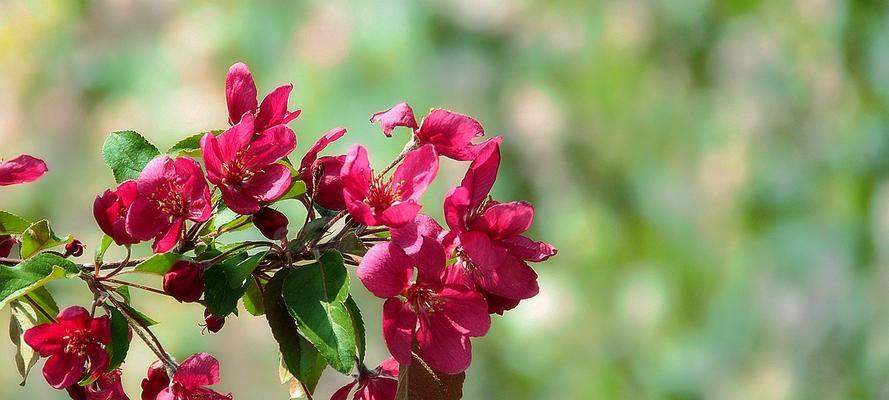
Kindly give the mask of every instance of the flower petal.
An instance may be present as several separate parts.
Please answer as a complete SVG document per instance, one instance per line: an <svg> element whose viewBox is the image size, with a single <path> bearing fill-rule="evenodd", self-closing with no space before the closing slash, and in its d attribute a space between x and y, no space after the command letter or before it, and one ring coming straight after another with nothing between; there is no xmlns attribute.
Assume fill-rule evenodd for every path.
<svg viewBox="0 0 889 400"><path fill-rule="evenodd" d="M344 193L350 194L352 198L359 201L363 201L368 194L371 182L372 174L367 154L367 150L361 145L355 144L348 150L341 172L341 176L344 188Z"/></svg>
<svg viewBox="0 0 889 400"><path fill-rule="evenodd" d="M340 388L331 396L330 400L347 400L347 396L357 383L358 381L354 380Z"/></svg>
<svg viewBox="0 0 889 400"><path fill-rule="evenodd" d="M99 317L93 318L90 322L89 327L90 333L93 339L103 344L108 344L111 338L110 335L110 323L108 315L104 315Z"/></svg>
<svg viewBox="0 0 889 400"><path fill-rule="evenodd" d="M425 214L417 214L412 221L402 226L391 229L391 240L404 250L406 254L412 255L419 251L423 238L430 238L438 240L444 236L444 231L440 224L431 217Z"/></svg>
<svg viewBox="0 0 889 400"><path fill-rule="evenodd" d="M224 178L224 163L221 157L221 152L217 136L212 133L207 133L201 138L200 145L202 157L207 171L207 178L214 184L218 185L222 183Z"/></svg>
<svg viewBox="0 0 889 400"><path fill-rule="evenodd" d="M409 201L395 204L387 208L379 215L377 215L378 223L384 225L391 227L401 226L410 222L419 212L421 208L420 204L410 199Z"/></svg>
<svg viewBox="0 0 889 400"><path fill-rule="evenodd" d="M93 345L88 348L88 355L90 367L89 374L91 379L96 379L105 372L109 365L109 356L106 350L101 347L96 345Z"/></svg>
<svg viewBox="0 0 889 400"><path fill-rule="evenodd" d="M466 220L470 213L471 194L468 188L462 186L458 186L451 189L446 195L444 199L444 214L445 220L449 228L454 232L461 232L467 230Z"/></svg>
<svg viewBox="0 0 889 400"><path fill-rule="evenodd" d="M280 124L285 124L298 116L301 110L297 110L289 114L287 109L289 97L293 87L292 83L278 87L266 95L259 107L259 112L257 113L256 122L257 130L265 129Z"/></svg>
<svg viewBox="0 0 889 400"><path fill-rule="evenodd" d="M85 356L61 352L51 355L46 361L43 368L43 375L49 385L58 390L77 383L80 379L84 371Z"/></svg>
<svg viewBox="0 0 889 400"><path fill-rule="evenodd" d="M282 196L289 189L291 182L291 171L286 165L280 164L272 164L265 167L254 175L243 185L242 190L247 194L263 202L270 202Z"/></svg>
<svg viewBox="0 0 889 400"><path fill-rule="evenodd" d="M161 232L155 239L154 243L152 244L152 248L155 253L164 253L172 249L178 242L181 237L185 220L182 218L176 218L168 228Z"/></svg>
<svg viewBox="0 0 889 400"><path fill-rule="evenodd" d="M406 155L402 163L397 166L393 174L392 182L401 184L401 198L418 201L429 185L435 178L438 171L438 157L432 145L424 145L418 149L410 152Z"/></svg>
<svg viewBox="0 0 889 400"><path fill-rule="evenodd" d="M80 329L88 329L90 326L92 318L88 310L80 306L69 306L62 310L61 310L56 319L59 325L65 328L77 330Z"/></svg>
<svg viewBox="0 0 889 400"><path fill-rule="evenodd" d="M126 222L126 231L133 237L139 240L148 240L154 238L158 233L167 229L170 225L169 216L165 214L158 208L156 203L151 201L144 197L138 197L131 206L128 211Z"/></svg>
<svg viewBox="0 0 889 400"><path fill-rule="evenodd" d="M314 143L308 150L302 160L299 169L301 176L305 176L306 173L310 178L311 173L310 169L318 157L318 154L325 149L328 145L337 140L347 133L345 128L338 127L327 132ZM306 181L307 186L311 184L311 178Z"/></svg>
<svg viewBox="0 0 889 400"><path fill-rule="evenodd" d="M182 362L173 377L173 381L181 385L187 389L194 389L205 386L215 385L220 382L219 367L219 363L212 355L205 353L198 353L189 357Z"/></svg>
<svg viewBox="0 0 889 400"><path fill-rule="evenodd" d="M380 122L382 131L387 137L391 137L391 132L394 128L399 126L408 127L414 129L418 128L412 108L407 103L403 102L395 105L387 110L378 112L374 114L370 117L370 123Z"/></svg>
<svg viewBox="0 0 889 400"><path fill-rule="evenodd" d="M380 224L377 219L373 211L363 200L363 198L354 198L348 191L344 190L343 193L344 202L349 213L357 222L369 226L376 226Z"/></svg>
<svg viewBox="0 0 889 400"><path fill-rule="evenodd" d="M482 336L486 334L490 327L490 316L488 313L488 307L483 296L477 292L462 285L447 285L440 293L440 297L445 299L444 307L442 312L447 316L462 333L471 336Z"/></svg>
<svg viewBox="0 0 889 400"><path fill-rule="evenodd" d="M391 355L400 363L406 365L410 364L412 360L411 351L413 336L417 323L417 316L411 309L409 304L403 302L397 298L390 298L384 303L383 310L383 334L388 349Z"/></svg>
<svg viewBox="0 0 889 400"><path fill-rule="evenodd" d="M522 201L513 201L515 202L501 203L489 207L479 218L474 219L470 224L471 229L481 231L486 233L492 238L496 240L517 236L528 230L532 226L534 211L533 206L529 203Z"/></svg>
<svg viewBox="0 0 889 400"><path fill-rule="evenodd" d="M274 163L285 157L295 149L296 145L296 135L292 129L284 125L276 125L261 132L257 138L250 145L248 151L249 157L245 166L249 170L254 170Z"/></svg>
<svg viewBox="0 0 889 400"><path fill-rule="evenodd" d="M419 356L435 370L447 374L457 374L467 369L471 361L471 345L468 337L457 330L448 318L440 313L434 313L430 315L425 315L421 318L417 332L417 341L419 348Z"/></svg>
<svg viewBox="0 0 889 400"><path fill-rule="evenodd" d="M420 143L429 143L435 145L436 150L444 156L457 160L472 160L477 156L481 146L472 144L471 140L476 137L484 135L484 129L478 121L468 116L443 109L433 109L424 119L417 133Z"/></svg>
<svg viewBox="0 0 889 400"><path fill-rule="evenodd" d="M256 87L249 69L244 63L236 63L230 67L226 80L226 98L229 114L229 124L237 124L245 113L253 114L257 107L257 94Z"/></svg>
<svg viewBox="0 0 889 400"><path fill-rule="evenodd" d="M66 345L66 341L62 339L67 331L58 324L47 323L35 326L25 331L23 337L25 342L39 353L43 358L55 353L61 352Z"/></svg>
<svg viewBox="0 0 889 400"><path fill-rule="evenodd" d="M546 260L558 252L556 248L551 244L540 241L535 241L524 236L517 236L501 240L499 244L505 248L508 253L523 260L533 262L540 262Z"/></svg>
<svg viewBox="0 0 889 400"><path fill-rule="evenodd" d="M357 270L358 277L371 293L381 298L388 298L396 296L408 287L408 282L412 274L413 262L397 245L389 242L374 245L364 256Z"/></svg>
<svg viewBox="0 0 889 400"><path fill-rule="evenodd" d="M219 186L220 191L223 201L229 209L237 213L243 215L251 215L257 212L260 207L258 199L253 196L235 188L228 186Z"/></svg>
<svg viewBox="0 0 889 400"><path fill-rule="evenodd" d="M472 275L477 284L487 291L497 295L513 299L525 299L535 296L539 291L537 280L537 274L523 261L508 254L505 249L494 244L485 234L477 232L464 232L460 237L460 242L463 250L474 266Z"/></svg>
<svg viewBox="0 0 889 400"><path fill-rule="evenodd" d="M35 181L47 172L48 169L44 161L29 155L23 154L11 159L0 163L0 186L5 186Z"/></svg>
<svg viewBox="0 0 889 400"><path fill-rule="evenodd" d="M476 209L488 195L495 182L500 162L500 153L499 146L501 140L499 136L485 142L484 147L473 161L463 179L460 186L465 187L469 192L469 210Z"/></svg>
<svg viewBox="0 0 889 400"><path fill-rule="evenodd" d="M216 138L219 160L223 164L229 163L235 158L237 154L248 146L253 138L254 132L254 117L250 114L245 114L245 116L236 124L218 136Z"/></svg>

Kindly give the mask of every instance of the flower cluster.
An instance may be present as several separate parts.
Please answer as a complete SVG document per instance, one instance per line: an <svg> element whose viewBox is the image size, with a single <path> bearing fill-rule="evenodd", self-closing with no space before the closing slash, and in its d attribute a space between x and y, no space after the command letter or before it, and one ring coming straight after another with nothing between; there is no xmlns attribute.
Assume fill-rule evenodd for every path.
<svg viewBox="0 0 889 400"><path fill-rule="evenodd" d="M556 254L554 246L525 237L533 222L534 207L523 201L498 202L489 196L499 170L502 136L483 140L484 127L470 116L433 108L418 125L411 107L404 102L370 116L388 138L398 127L411 129L411 138L400 155L385 167L373 169L366 147L355 143L344 154L322 155L326 148L347 134L344 128L332 128L308 148L297 166L288 158L297 146L297 134L287 125L301 114L287 109L292 85L279 86L258 103L256 85L246 64L231 66L224 85L229 128L192 136L163 154L138 134L112 136L106 144L106 155L121 145L128 159L106 158L118 183L94 199L93 216L106 236L93 264L77 264L68 259L84 253L80 240L58 238L46 227L46 237L35 249L21 229L0 237L0 268L48 257L70 277L80 277L94 294L93 311L74 305L53 316L27 293L41 288L40 296L52 296L40 286L55 275L37 276L29 285L0 292L18 295L8 300L42 313L47 321L24 330L23 341L46 360L42 371L47 383L77 399L126 400L119 367L135 333L157 357L142 383L141 400L233 399L208 387L219 383L219 362L209 354L199 352L178 363L151 331L152 320L131 306L128 289L141 289L185 303L200 303L204 309L201 326L218 333L241 300L249 314L265 316L281 351L283 363L300 390L312 392L320 374L305 365L328 365L344 374L356 370L353 380L335 392L330 399L394 399L400 389L399 370L410 369L418 356L435 374L458 374L470 367L471 339L488 333L492 314L502 314L540 291L531 262L541 262ZM392 357L371 370L364 365L364 324L348 289L348 264L369 292L383 300L382 335ZM438 175L440 157L470 162L463 180L442 199L445 227L424 211L421 198ZM0 165L0 186L33 181L47 170L43 161L24 155ZM296 230L274 204L293 198L306 206L305 223ZM123 271L162 275L160 289L119 279ZM266 239L224 243L225 234L252 226ZM103 256L112 242L127 252L124 260L105 263ZM133 246L148 241L154 256L131 258ZM6 259L20 241L22 260ZM64 253L48 250L64 244Z"/></svg>

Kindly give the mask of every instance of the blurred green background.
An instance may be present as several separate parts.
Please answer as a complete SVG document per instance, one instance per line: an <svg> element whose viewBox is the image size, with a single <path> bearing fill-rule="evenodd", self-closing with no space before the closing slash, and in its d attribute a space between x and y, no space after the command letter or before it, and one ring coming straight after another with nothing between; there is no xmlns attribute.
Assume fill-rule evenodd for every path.
<svg viewBox="0 0 889 400"><path fill-rule="evenodd" d="M262 94L282 83L295 83L291 104L305 111L292 125L300 137L296 159L326 129L344 125L350 132L333 150L358 141L370 147L372 161L380 167L398 152L407 136L403 130L388 140L367 120L371 113L406 100L421 114L430 107L444 107L479 118L490 135L504 135L504 161L494 195L501 200L531 200L538 210L531 236L553 242L561 252L549 262L537 265L542 293L494 322L490 335L476 340L466 391L466 399L806 399L889 398L889 199L889 7L882 1L803 0L783 1L729 0L513 0L242 2L2 0L0 4L0 157L28 152L46 159L51 172L38 183L0 189L0 208L33 218L48 217L60 233L72 233L93 248L99 232L91 216L92 198L114 182L100 159L101 142L111 130L136 129L164 149L188 134L226 126L224 79L228 66L239 60L250 64ZM157 332L177 357L208 350L222 360L222 390L232 391L238 399L284 399L288 389L278 384L276 351L263 318L231 318L218 336L200 335L201 309L135 293L135 304L163 321ZM0 340L0 399L53 399L66 397L48 388L36 368L26 389L18 388L10 344ZM369 327L370 364L384 358L379 319L381 304L358 285L356 290ZM445 162L436 185L425 196L425 212L441 216L441 195L459 181L467 164ZM136 343L125 366L124 383L133 399L152 355ZM53 282L50 287L65 304L89 301L79 282ZM316 396L324 399L347 379L328 371Z"/></svg>

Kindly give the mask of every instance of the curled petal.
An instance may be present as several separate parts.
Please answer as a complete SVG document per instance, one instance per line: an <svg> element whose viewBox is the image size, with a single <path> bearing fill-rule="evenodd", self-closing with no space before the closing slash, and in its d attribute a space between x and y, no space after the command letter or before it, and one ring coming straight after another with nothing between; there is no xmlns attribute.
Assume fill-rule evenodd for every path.
<svg viewBox="0 0 889 400"><path fill-rule="evenodd" d="M219 367L219 363L212 355L205 353L198 353L189 357L182 362L173 377L173 381L181 385L187 389L194 389L206 386L214 385L220 382Z"/></svg>
<svg viewBox="0 0 889 400"><path fill-rule="evenodd" d="M495 182L500 162L500 137L496 137L484 143L484 147L471 164L460 185L468 190L469 196L469 209L476 209L488 195Z"/></svg>
<svg viewBox="0 0 889 400"><path fill-rule="evenodd" d="M47 172L48 169L44 161L29 155L23 154L11 159L0 163L0 186L5 186L35 181Z"/></svg>
<svg viewBox="0 0 889 400"><path fill-rule="evenodd" d="M534 212L533 206L529 203L522 201L513 201L515 202L501 203L489 207L479 218L474 219L471 224L472 229L484 232L491 236L494 240L508 238L520 235L529 229L532 225Z"/></svg>
<svg viewBox="0 0 889 400"><path fill-rule="evenodd" d="M412 360L411 351L413 336L417 323L417 316L411 309L409 304L403 302L397 298L390 298L384 303L383 312L383 335L388 349L390 353L399 363L406 365L410 364Z"/></svg>
<svg viewBox="0 0 889 400"><path fill-rule="evenodd" d="M424 119L417 133L420 143L429 143L435 145L436 150L443 156L462 161L474 159L482 148L482 145L473 145L471 140L476 137L484 135L484 129L478 121L468 116L442 109L433 109Z"/></svg>
<svg viewBox="0 0 889 400"><path fill-rule="evenodd" d="M306 153L301 162L300 167L300 174L304 176L307 172L309 177L311 176L310 170L312 166L317 159L319 153L325 149L328 145L337 140L347 133L345 128L338 127L327 132L312 145ZM311 178L306 181L307 185L311 184Z"/></svg>
<svg viewBox="0 0 889 400"><path fill-rule="evenodd" d="M537 280L537 274L523 261L507 253L505 249L494 244L485 234L476 232L463 232L460 237L460 242L463 250L472 263L472 275L475 282L485 290L497 295L512 299L525 299L535 296L539 291Z"/></svg>
<svg viewBox="0 0 889 400"><path fill-rule="evenodd" d="M43 375L49 385L57 389L61 389L77 383L80 379L84 371L84 365L86 361L85 356L61 352L51 355L46 361L43 368Z"/></svg>
<svg viewBox="0 0 889 400"><path fill-rule="evenodd" d="M222 163L227 163L233 160L240 151L248 146L253 138L254 130L254 118L252 114L245 114L239 122L221 134L210 140L218 142L218 155Z"/></svg>
<svg viewBox="0 0 889 400"><path fill-rule="evenodd" d="M297 110L291 113L287 111L289 97L293 87L292 83L278 87L268 94L263 100L259 107L259 111L256 117L256 122L257 130L261 130L273 126L287 123L298 117L301 111Z"/></svg>
<svg viewBox="0 0 889 400"><path fill-rule="evenodd" d="M421 208L420 204L412 200L392 205L384 210L381 215L377 215L377 223L388 226L393 227L401 226L410 222L419 212Z"/></svg>
<svg viewBox="0 0 889 400"><path fill-rule="evenodd" d="M391 132L394 128L399 126L408 127L414 129L418 128L412 108L406 103L402 102L395 105L387 110L378 112L374 114L370 117L370 122L375 123L380 122L382 131L387 137L391 137Z"/></svg>
<svg viewBox="0 0 889 400"><path fill-rule="evenodd" d="M237 124L245 113L253 114L257 107L257 94L256 87L249 69L244 63L236 63L230 67L226 80L226 98L229 114L229 124Z"/></svg>
<svg viewBox="0 0 889 400"><path fill-rule="evenodd" d="M363 146L356 144L351 147L347 153L341 172L341 177L344 188L344 195L349 194L354 200L363 201L369 193L369 189L371 184L372 172L366 150Z"/></svg>
<svg viewBox="0 0 889 400"><path fill-rule="evenodd" d="M449 319L439 313L434 313L421 319L417 333L417 341L419 348L419 354L433 369L446 374L457 374L467 369L471 361L471 345L468 337L457 330Z"/></svg>
<svg viewBox="0 0 889 400"><path fill-rule="evenodd" d="M374 245L364 256L357 270L358 277L371 293L381 298L388 298L396 296L405 289L412 274L413 262L397 245L389 242Z"/></svg>
<svg viewBox="0 0 889 400"><path fill-rule="evenodd" d="M510 254L526 261L535 262L540 262L546 260L557 253L557 249L551 244L540 241L535 241L523 236L517 236L505 239L500 241L500 245L504 247Z"/></svg>
<svg viewBox="0 0 889 400"><path fill-rule="evenodd" d="M296 148L296 135L292 129L284 125L277 125L263 131L250 145L249 150L250 157L246 165L247 169L251 170L271 164L275 163L290 154Z"/></svg>

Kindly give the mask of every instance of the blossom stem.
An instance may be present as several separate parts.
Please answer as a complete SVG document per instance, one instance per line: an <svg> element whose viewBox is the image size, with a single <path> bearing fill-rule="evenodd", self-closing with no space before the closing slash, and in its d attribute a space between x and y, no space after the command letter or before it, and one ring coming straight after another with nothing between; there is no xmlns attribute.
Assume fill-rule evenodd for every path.
<svg viewBox="0 0 889 400"><path fill-rule="evenodd" d="M127 281L109 278L104 278L103 281L132 287L159 294L168 296L170 295L161 290L147 286L142 285Z"/></svg>
<svg viewBox="0 0 889 400"><path fill-rule="evenodd" d="M405 158L408 153L414 150L419 147L416 142L413 138L411 141L407 143L400 154L388 165L380 172L381 175L385 174L393 168L401 161Z"/></svg>
<svg viewBox="0 0 889 400"><path fill-rule="evenodd" d="M126 245L126 256L124 260L111 272L102 277L99 276L100 267L98 264L96 267L96 277L101 280L101 279L105 279L113 277L117 274L127 266L131 257L131 249L130 245Z"/></svg>
<svg viewBox="0 0 889 400"><path fill-rule="evenodd" d="M360 237L389 231L389 227L380 227L382 228L366 229L360 233Z"/></svg>
<svg viewBox="0 0 889 400"><path fill-rule="evenodd" d="M270 248L277 248L278 246L273 243L262 241L248 241L228 250L208 261L206 264L210 266L214 265L231 255L239 251L249 249L254 247L267 246Z"/></svg>

